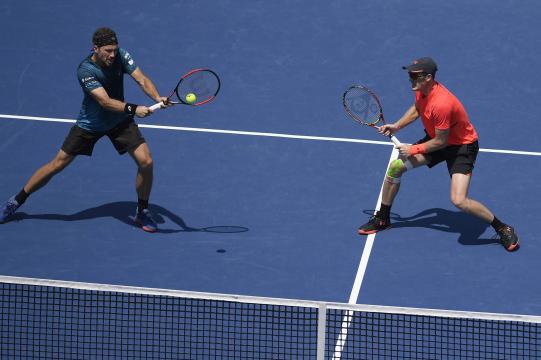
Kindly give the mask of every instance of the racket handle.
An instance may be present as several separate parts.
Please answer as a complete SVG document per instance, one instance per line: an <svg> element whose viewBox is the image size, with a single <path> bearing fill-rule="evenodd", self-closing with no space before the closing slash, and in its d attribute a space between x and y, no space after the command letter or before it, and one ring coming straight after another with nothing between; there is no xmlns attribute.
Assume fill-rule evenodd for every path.
<svg viewBox="0 0 541 360"><path fill-rule="evenodd" d="M149 107L149 109L153 111L157 109L161 108L162 105L164 105L163 102L158 102L160 103L157 103Z"/></svg>
<svg viewBox="0 0 541 360"><path fill-rule="evenodd" d="M393 143L397 146L398 146L402 144L394 135L391 135L390 138Z"/></svg>

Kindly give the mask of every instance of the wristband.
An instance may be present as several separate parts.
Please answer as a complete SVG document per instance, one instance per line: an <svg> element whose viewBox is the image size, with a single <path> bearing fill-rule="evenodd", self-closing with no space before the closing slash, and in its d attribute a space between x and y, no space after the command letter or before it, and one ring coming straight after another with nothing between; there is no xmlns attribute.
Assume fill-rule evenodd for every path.
<svg viewBox="0 0 541 360"><path fill-rule="evenodd" d="M409 150L409 154L411 155L422 154L426 153L426 148L425 144L418 144L416 145L412 145Z"/></svg>
<svg viewBox="0 0 541 360"><path fill-rule="evenodd" d="M124 112L127 114L132 116L135 115L136 111L138 105L129 103L126 103L124 108Z"/></svg>

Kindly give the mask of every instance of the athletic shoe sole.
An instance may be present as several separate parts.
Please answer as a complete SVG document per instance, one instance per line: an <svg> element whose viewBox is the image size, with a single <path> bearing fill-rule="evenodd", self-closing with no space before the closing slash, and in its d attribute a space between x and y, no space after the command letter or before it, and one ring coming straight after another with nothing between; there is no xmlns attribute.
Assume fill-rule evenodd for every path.
<svg viewBox="0 0 541 360"><path fill-rule="evenodd" d="M358 234L361 235L368 235L383 231L388 229L392 227L392 225L390 225L382 229L376 230L371 230L367 231L360 229L358 230Z"/></svg>
<svg viewBox="0 0 541 360"><path fill-rule="evenodd" d="M505 247L505 248L508 252L512 252L518 250L520 246L519 245L519 241L517 240L518 241L514 244L509 245L511 246Z"/></svg>
<svg viewBox="0 0 541 360"><path fill-rule="evenodd" d="M158 230L155 228L151 228L147 226L142 225L140 222L136 221L135 224L145 231L150 233L154 233Z"/></svg>

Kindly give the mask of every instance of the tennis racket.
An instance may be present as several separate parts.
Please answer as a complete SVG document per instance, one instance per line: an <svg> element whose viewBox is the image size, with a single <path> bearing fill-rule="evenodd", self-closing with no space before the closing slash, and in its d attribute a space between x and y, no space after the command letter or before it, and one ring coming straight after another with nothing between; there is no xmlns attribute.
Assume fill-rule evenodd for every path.
<svg viewBox="0 0 541 360"><path fill-rule="evenodd" d="M194 69L181 76L176 86L168 96L169 102L172 104L180 104L192 106L199 106L211 102L217 95L221 86L220 80L217 74L212 70L203 68ZM160 102L148 107L152 110L160 109L164 102ZM189 102L186 97L189 94L195 94L195 101Z"/></svg>
<svg viewBox="0 0 541 360"><path fill-rule="evenodd" d="M380 126L385 124L381 103L378 97L368 88L362 85L352 85L343 93L343 106L346 113L354 120L360 124L373 127ZM392 134L388 136L395 145L401 145L401 142Z"/></svg>

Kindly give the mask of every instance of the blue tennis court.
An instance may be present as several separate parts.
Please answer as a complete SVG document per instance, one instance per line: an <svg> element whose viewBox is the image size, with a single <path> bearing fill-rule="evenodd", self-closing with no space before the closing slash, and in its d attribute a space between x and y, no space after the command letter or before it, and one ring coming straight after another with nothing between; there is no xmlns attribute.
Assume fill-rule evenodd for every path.
<svg viewBox="0 0 541 360"><path fill-rule="evenodd" d="M178 106L137 121L154 157L154 183L150 203L161 230L151 235L133 224L137 200L134 185L136 167L129 155L119 156L107 139L99 141L91 158L80 156L44 188L33 194L10 222L0 225L0 275L288 299L541 316L541 284L537 265L541 250L536 230L541 190L538 179L541 151L536 136L540 87L537 24L541 8L536 2L398 1L275 1L165 2L158 4L136 0L119 3L100 0L90 3L53 0L45 3L6 0L1 4L3 43L0 60L3 71L0 112L0 202L18 192L35 169L54 157L78 114L83 95L75 74L77 65L90 52L92 32L99 26L109 26L117 32L120 41L164 96L175 85L178 76L192 68L209 67L221 75L222 89L214 103L197 108ZM449 178L445 165L407 172L392 211L393 229L375 235L368 250L366 237L357 236L356 230L373 212L393 148L388 140L371 129L357 125L344 114L340 98L347 85L364 82L381 96L387 121L396 121L415 100L402 66L419 56L431 56L439 63L438 79L460 98L480 136L480 148L469 196L486 204L501 220L513 225L521 239L521 249L510 254L494 239L492 227L455 209L449 199ZM125 78L125 96L130 102L148 105L152 103L129 77ZM398 133L403 142L414 142L424 136L420 120Z"/></svg>

